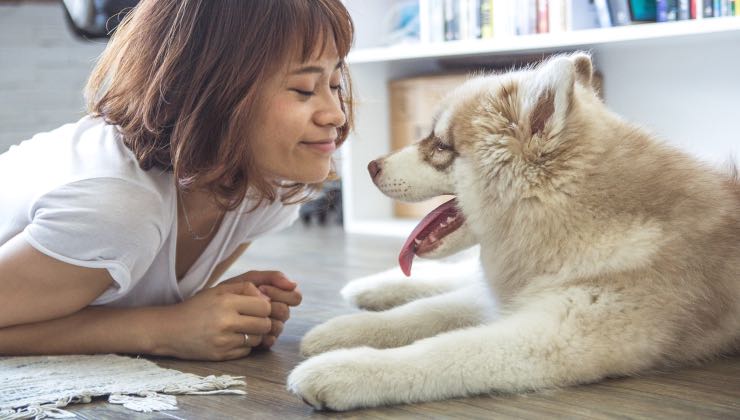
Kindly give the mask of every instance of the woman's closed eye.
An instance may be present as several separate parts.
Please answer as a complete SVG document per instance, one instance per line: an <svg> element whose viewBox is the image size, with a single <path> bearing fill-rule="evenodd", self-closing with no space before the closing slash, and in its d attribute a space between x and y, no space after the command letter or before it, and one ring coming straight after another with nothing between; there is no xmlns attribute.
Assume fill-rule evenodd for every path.
<svg viewBox="0 0 740 420"><path fill-rule="evenodd" d="M308 90L296 88L291 88L290 90L297 93L298 94L305 97L310 97L315 95L316 94L316 90ZM334 93L340 92L342 88L340 84L336 84L338 85L330 85L330 90Z"/></svg>
<svg viewBox="0 0 740 420"><path fill-rule="evenodd" d="M315 93L313 90L306 90L295 88L291 88L290 90L297 93L302 96L309 97L310 97L316 94Z"/></svg>

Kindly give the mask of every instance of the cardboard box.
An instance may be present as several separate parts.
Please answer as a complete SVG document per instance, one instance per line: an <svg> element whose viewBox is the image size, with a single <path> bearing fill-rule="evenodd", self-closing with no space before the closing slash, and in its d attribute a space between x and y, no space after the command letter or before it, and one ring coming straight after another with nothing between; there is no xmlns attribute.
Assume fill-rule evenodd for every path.
<svg viewBox="0 0 740 420"><path fill-rule="evenodd" d="M391 150L397 150L423 139L431 132L433 117L442 98L452 90L463 83L469 77L465 74L451 74L445 75L425 76L396 80L389 82L391 139ZM452 196L443 196L418 203L406 203L395 201L394 206L394 216L400 218L421 218L442 203L449 200Z"/></svg>

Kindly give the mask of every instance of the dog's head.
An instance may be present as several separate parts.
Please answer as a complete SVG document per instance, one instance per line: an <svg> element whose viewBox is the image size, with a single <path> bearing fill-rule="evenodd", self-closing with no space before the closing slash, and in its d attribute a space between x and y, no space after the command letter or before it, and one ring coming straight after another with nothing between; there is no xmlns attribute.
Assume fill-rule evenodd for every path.
<svg viewBox="0 0 740 420"><path fill-rule="evenodd" d="M589 54L577 53L571 55L554 57L533 68L496 75L488 75L471 79L454 91L442 102L429 135L415 144L370 163L368 168L375 184L386 195L404 201L418 201L445 194L458 196L431 212L412 233L401 251L400 259L401 267L408 276L414 255L430 258L447 256L478 243L492 217L517 202L528 199L551 200L565 188L568 178L578 176L573 170L579 163L581 150L577 145L583 125L576 112L578 108L601 106L592 87L592 64Z"/></svg>

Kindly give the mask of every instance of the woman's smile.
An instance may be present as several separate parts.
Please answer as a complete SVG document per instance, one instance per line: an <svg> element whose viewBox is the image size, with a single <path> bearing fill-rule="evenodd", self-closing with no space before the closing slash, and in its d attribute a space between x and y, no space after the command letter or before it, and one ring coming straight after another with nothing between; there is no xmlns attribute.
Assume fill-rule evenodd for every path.
<svg viewBox="0 0 740 420"><path fill-rule="evenodd" d="M331 155L336 149L336 142L332 139L327 140L313 141L303 141L298 144L312 151L319 153L323 155Z"/></svg>

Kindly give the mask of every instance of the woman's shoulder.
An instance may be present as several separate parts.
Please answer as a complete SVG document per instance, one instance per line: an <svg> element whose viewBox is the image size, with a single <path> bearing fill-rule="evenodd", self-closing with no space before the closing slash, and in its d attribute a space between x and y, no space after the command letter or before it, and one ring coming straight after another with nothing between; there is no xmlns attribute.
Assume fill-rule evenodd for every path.
<svg viewBox="0 0 740 420"><path fill-rule="evenodd" d="M54 130L38 134L14 147L0 157L0 179L23 179L24 188L37 197L66 185L85 181L86 186L100 186L105 189L108 184L125 185L134 185L155 195L163 202L173 201L174 186L171 173L158 170L146 171L141 169L134 155L125 145L116 127L107 123L100 118L87 116L74 123L64 125Z"/></svg>

